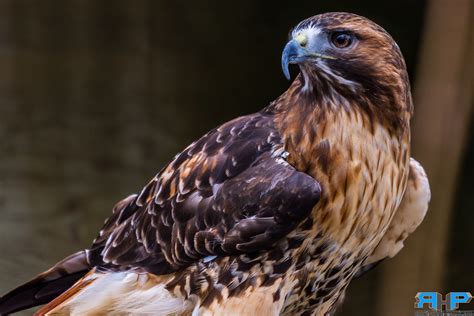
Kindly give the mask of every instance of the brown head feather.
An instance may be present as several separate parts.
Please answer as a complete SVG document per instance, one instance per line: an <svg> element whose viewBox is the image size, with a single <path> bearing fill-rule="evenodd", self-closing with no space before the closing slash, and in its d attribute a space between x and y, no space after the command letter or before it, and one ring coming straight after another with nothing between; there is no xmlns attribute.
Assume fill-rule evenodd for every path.
<svg viewBox="0 0 474 316"><path fill-rule="evenodd" d="M338 50L328 45L315 45L322 50L317 52L332 58L312 58L299 64L301 72L285 95L276 104L280 107L291 104L307 104L310 111L315 107L330 109L334 107L358 107L366 113L370 120L376 120L385 125L394 132L406 133L413 109L408 76L404 59L399 47L391 36L382 28L370 20L354 14L337 12L317 15L300 22L291 33L293 37L302 34L319 38L315 41L330 40L331 35L335 32L346 32L354 36L354 45L349 49Z"/></svg>

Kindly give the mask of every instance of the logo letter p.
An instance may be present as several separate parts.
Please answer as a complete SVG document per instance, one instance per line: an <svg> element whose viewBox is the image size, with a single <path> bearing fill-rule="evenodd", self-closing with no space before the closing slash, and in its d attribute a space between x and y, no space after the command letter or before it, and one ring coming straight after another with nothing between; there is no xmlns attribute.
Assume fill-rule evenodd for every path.
<svg viewBox="0 0 474 316"><path fill-rule="evenodd" d="M467 292L452 292L447 295L447 306L448 310L453 311L451 310L456 310L459 308L459 304L462 303L468 303L471 301L472 297L471 293Z"/></svg>

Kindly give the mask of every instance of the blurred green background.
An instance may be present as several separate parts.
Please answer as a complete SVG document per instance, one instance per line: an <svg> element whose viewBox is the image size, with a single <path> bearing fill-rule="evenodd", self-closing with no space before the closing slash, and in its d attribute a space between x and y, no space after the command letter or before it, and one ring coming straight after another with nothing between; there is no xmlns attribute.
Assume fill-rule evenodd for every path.
<svg viewBox="0 0 474 316"><path fill-rule="evenodd" d="M347 11L364 15L381 25L393 35L404 53L413 85L416 109L413 124L413 154L426 168L431 181L433 197L430 212L422 226L408 241L403 253L352 283L345 304L337 315L412 315L416 291L474 291L474 167L473 72L474 0L392 1L311 0L287 1L192 1L0 0L0 294L34 276L65 256L90 244L116 201L140 189L162 166L189 143L211 128L231 118L259 110L283 92L289 85L280 71L280 55L290 29L306 17L328 11Z"/></svg>

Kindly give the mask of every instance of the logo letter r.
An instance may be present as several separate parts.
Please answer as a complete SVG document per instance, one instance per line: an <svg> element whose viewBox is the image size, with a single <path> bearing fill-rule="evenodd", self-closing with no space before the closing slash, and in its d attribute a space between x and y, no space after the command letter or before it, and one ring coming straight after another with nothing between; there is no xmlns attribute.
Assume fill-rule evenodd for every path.
<svg viewBox="0 0 474 316"><path fill-rule="evenodd" d="M416 296L415 297L415 308L419 309L423 308L426 303L430 309L435 310L439 310L438 301L440 294L436 292L418 292Z"/></svg>

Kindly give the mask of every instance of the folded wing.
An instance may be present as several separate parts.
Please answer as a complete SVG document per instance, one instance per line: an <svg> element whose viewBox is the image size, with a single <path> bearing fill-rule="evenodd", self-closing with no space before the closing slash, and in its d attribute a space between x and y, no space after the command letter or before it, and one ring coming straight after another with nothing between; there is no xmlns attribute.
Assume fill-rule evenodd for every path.
<svg viewBox="0 0 474 316"><path fill-rule="evenodd" d="M170 273L208 256L224 256L268 249L297 226L310 212L319 199L321 191L319 183L307 174L298 171L286 162L282 142L273 125L272 117L260 113L231 121L208 133L181 153L145 187L139 195L133 195L116 204L113 216L109 218L88 254L91 265L118 270L137 268L156 274Z"/></svg>

